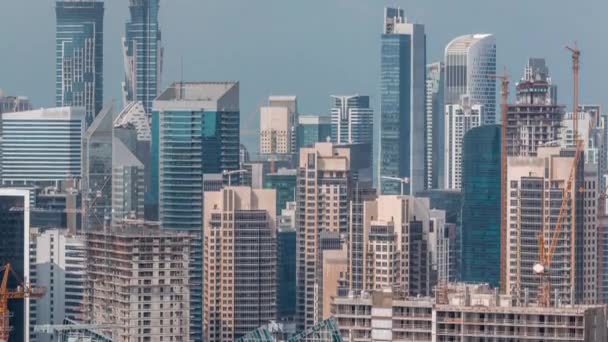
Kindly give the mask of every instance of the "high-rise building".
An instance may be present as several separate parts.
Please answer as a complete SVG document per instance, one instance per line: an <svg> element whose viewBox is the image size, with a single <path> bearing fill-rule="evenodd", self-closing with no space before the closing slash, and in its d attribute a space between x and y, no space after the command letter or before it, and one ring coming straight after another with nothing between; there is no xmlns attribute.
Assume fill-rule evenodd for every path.
<svg viewBox="0 0 608 342"><path fill-rule="evenodd" d="M384 30L382 36L380 102L380 138L378 184L382 194L399 194L400 184L394 181L384 179L383 177L410 178L406 193L413 194L425 188L425 126L426 106L425 102L426 84L426 37L423 25L406 22L403 9L385 8L384 19Z"/></svg>
<svg viewBox="0 0 608 342"><path fill-rule="evenodd" d="M86 114L86 124L90 124L102 107L103 101L103 26L104 2L93 0L70 1L66 0L57 0L56 5L56 61L55 65L56 79L56 107L84 107Z"/></svg>
<svg viewBox="0 0 608 342"><path fill-rule="evenodd" d="M39 299L32 300L30 321L31 325L42 325L46 324L63 325L66 318L77 322L80 318L84 295L86 254L84 236L80 235L73 235L62 229L52 229L48 230L32 230L30 240L31 283L46 288L45 296ZM39 333L31 335L31 341L42 342L50 342L54 340L52 335Z"/></svg>
<svg viewBox="0 0 608 342"><path fill-rule="evenodd" d="M279 155L291 155L291 136L292 132L290 122L290 115L289 108L285 107L270 107L266 106L260 108L260 153L268 157L268 159L275 158Z"/></svg>
<svg viewBox="0 0 608 342"><path fill-rule="evenodd" d="M297 170L281 168L275 173L266 174L264 181L264 188L269 189L275 189L276 193L276 200L277 212L279 212L286 207L287 203L295 201L295 197L297 182Z"/></svg>
<svg viewBox="0 0 608 342"><path fill-rule="evenodd" d="M348 206L352 180L351 167L351 148L334 146L331 142L325 143L317 143L312 147L305 147L300 149L298 177L296 226L297 232L297 286L296 323L299 331L311 327L317 322L321 320L323 299L322 294L322 250L331 246L322 246L321 233L329 232L339 234L346 234L348 230Z"/></svg>
<svg viewBox="0 0 608 342"><path fill-rule="evenodd" d="M492 75L496 74L496 44L495 37L491 34L467 34L454 39L445 47L445 104L458 104L462 95L469 95L472 101L483 105L485 113L483 124L494 124L496 120L496 82Z"/></svg>
<svg viewBox="0 0 608 342"><path fill-rule="evenodd" d="M203 252L204 271L203 298L203 334L206 341L212 342L233 341L262 325L276 319L276 235L275 190L237 186L224 188L219 191L205 193L204 207Z"/></svg>
<svg viewBox="0 0 608 342"><path fill-rule="evenodd" d="M297 144L298 150L303 147L309 147L318 142L324 142L331 138L331 128L330 117L326 116L310 115L299 115L298 119L297 136Z"/></svg>
<svg viewBox="0 0 608 342"><path fill-rule="evenodd" d="M82 216L83 221L82 226L84 230L100 228L105 226L110 223L112 212L112 170L113 148L113 118L114 114L113 105L106 105L99 113L88 127L84 135L82 144L83 152L82 179L81 187L82 191L82 208L85 208L85 215Z"/></svg>
<svg viewBox="0 0 608 342"><path fill-rule="evenodd" d="M371 144L373 141L373 110L370 106L370 101L369 96L357 95L352 95L340 96L332 95L331 122L331 138L333 143L340 144L358 144L367 143Z"/></svg>
<svg viewBox="0 0 608 342"><path fill-rule="evenodd" d="M293 153L297 153L297 128L299 121L299 116L297 102L297 97L292 95L286 95L280 96L274 95L268 97L268 107L278 107L287 108L289 113L288 118L289 116L290 138L291 142L290 149Z"/></svg>
<svg viewBox="0 0 608 342"><path fill-rule="evenodd" d="M258 162L250 162L246 163L241 163L241 170L247 171L241 174L240 178L240 184L245 186L249 186L255 189L259 189L263 188L264 184L265 174L265 167L264 163Z"/></svg>
<svg viewBox="0 0 608 342"><path fill-rule="evenodd" d="M80 178L82 174L82 145L85 123L85 109L81 108L62 107L58 108L41 109L15 113L2 113L2 184L25 184L39 183L52 184L74 178Z"/></svg>
<svg viewBox="0 0 608 342"><path fill-rule="evenodd" d="M444 188L444 169L445 139L444 135L445 129L445 116L444 95L445 66L441 61L427 65L426 70L426 147L425 151L426 167L426 189L437 189Z"/></svg>
<svg viewBox="0 0 608 342"><path fill-rule="evenodd" d="M164 91L153 103L151 163L152 169L151 193L152 201L159 204L159 219L164 229L200 230L202 222L203 180L205 174L239 169L239 82L177 82ZM232 181L239 176L233 174Z"/></svg>
<svg viewBox="0 0 608 342"><path fill-rule="evenodd" d="M26 111L31 109L31 105L29 99L23 96L6 96L0 88L0 114L4 112L15 112Z"/></svg>
<svg viewBox="0 0 608 342"><path fill-rule="evenodd" d="M126 23L125 34L123 41L123 51L125 67L125 80L123 84L123 101L125 105L133 101L141 101L147 114L151 115L152 103L159 93L163 60L163 50L161 42L161 34L158 21L160 0L129 0L130 21Z"/></svg>
<svg viewBox="0 0 608 342"><path fill-rule="evenodd" d="M2 234L0 241L0 258L3 267L7 261L11 264L11 269L21 279L29 281L30 277L30 209L30 190L24 189L0 188L0 230ZM30 321L31 311L29 298L8 301L9 323L12 328L9 334L9 341L19 341L30 342ZM7 284L7 289L14 289L21 285L18 280L10 275Z"/></svg>
<svg viewBox="0 0 608 342"><path fill-rule="evenodd" d="M113 138L112 153L112 182L111 180L112 194L111 200L112 206L112 223L118 225L124 220L144 220L145 175L144 164L137 157L135 151L127 146L120 138Z"/></svg>
<svg viewBox="0 0 608 342"><path fill-rule="evenodd" d="M516 103L508 105L507 119L507 155L512 156L536 156L537 147L561 139L561 124L564 114L564 106L557 105L557 86L553 85L544 59L538 58L530 58L525 68L523 78L516 84Z"/></svg>
<svg viewBox="0 0 608 342"><path fill-rule="evenodd" d="M86 275L84 309L85 319L89 324L104 325L120 325L119 329L101 330L114 341L121 342L149 339L168 341L189 341L189 300L190 286L189 281L190 235L186 233L169 231L147 226L132 225L115 229L91 231L86 232Z"/></svg>
<svg viewBox="0 0 608 342"><path fill-rule="evenodd" d="M547 244L552 243L559 215L563 212L561 208L575 153L573 149L561 149L557 147L540 147L537 151L537 157L508 157L507 182L508 186L507 201L507 217L506 266L506 289L520 300L526 297L537 299L541 278L531 271L539 259L539 234L543 234ZM584 261L584 193L574 190L572 199L568 200L564 209L567 214L561 218L561 231L557 235L553 255L550 266L551 303L575 304L581 303L587 288L583 289L584 276L588 266ZM579 165L574 165L577 176L574 180L573 189L584 189L584 161L579 158Z"/></svg>
<svg viewBox="0 0 608 342"><path fill-rule="evenodd" d="M462 145L465 134L471 129L480 126L482 122L484 114L484 107L479 104L471 102L471 100L468 96L464 95L459 104L446 104L445 127L444 139L445 145L445 155L444 159L445 171L444 170L445 179L444 184L446 189L460 189L462 180Z"/></svg>
<svg viewBox="0 0 608 342"><path fill-rule="evenodd" d="M277 216L277 304L277 319L284 321L289 321L293 322L296 312L296 228L296 202L291 201L286 203L281 211L281 215ZM278 190L277 192L277 200L278 198Z"/></svg>
<svg viewBox="0 0 608 342"><path fill-rule="evenodd" d="M500 282L500 263L501 253L500 249L501 179L501 129L499 125L486 125L471 129L464 137L462 165L462 201L461 258L460 273L462 281L471 282L486 282L494 286L498 286Z"/></svg>

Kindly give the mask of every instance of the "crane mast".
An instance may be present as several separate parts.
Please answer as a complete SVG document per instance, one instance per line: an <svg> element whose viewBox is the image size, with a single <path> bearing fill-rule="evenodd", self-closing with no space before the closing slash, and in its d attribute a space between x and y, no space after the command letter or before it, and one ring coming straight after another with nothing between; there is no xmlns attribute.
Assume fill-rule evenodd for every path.
<svg viewBox="0 0 608 342"><path fill-rule="evenodd" d="M577 169L581 155L583 146L583 142L578 135L578 107L579 85L580 51L576 46L565 48L572 53L573 87L573 139L575 150L575 154L570 168L568 180L566 182L558 216L551 239L548 243L545 240L544 233L547 228L543 225L541 232L538 237L539 241L539 263L535 264L533 268L534 273L541 277L541 281L538 294L538 305L546 307L550 306L550 295L551 291L550 274L549 270L563 223L568 211L568 203L570 203L570 213L571 235L570 239L571 247L571 257L570 264L572 268L570 275L571 286L574 286L576 261L574 252L576 227L576 199L574 195ZM574 296L570 301L574 304Z"/></svg>

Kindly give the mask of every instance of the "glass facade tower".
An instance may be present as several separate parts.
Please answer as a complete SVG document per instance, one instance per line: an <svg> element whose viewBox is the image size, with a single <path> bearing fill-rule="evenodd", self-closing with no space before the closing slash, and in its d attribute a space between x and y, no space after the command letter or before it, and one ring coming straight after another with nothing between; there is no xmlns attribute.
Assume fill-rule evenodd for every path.
<svg viewBox="0 0 608 342"><path fill-rule="evenodd" d="M129 0L130 20L126 25L123 41L123 50L125 66L125 80L123 84L123 100L125 104L132 101L141 101L144 105L146 113L150 114L153 101L158 94L160 87L163 53L161 42L161 34L158 21L159 5L160 0Z"/></svg>
<svg viewBox="0 0 608 342"><path fill-rule="evenodd" d="M500 125L485 125L471 129L465 136L463 145L462 178L463 207L462 212L462 258L461 275L463 281L472 282L487 282L494 286L498 286L500 281L500 214L501 172L501 130Z"/></svg>
<svg viewBox="0 0 608 342"><path fill-rule="evenodd" d="M152 177L151 197L158 204L159 219L164 229L200 230L202 220L203 174L220 173L225 170L237 170L239 165L239 86L237 82L190 82L188 83L175 83L166 90L154 101L152 120L152 153L151 157Z"/></svg>
<svg viewBox="0 0 608 342"><path fill-rule="evenodd" d="M82 1L57 1L56 6L56 102L56 106L76 106L85 107L88 125L102 108L103 100L103 25L104 3L99 1L84 0Z"/></svg>
<svg viewBox="0 0 608 342"><path fill-rule="evenodd" d="M409 177L409 184L406 188L407 193L414 193L425 188L425 159L426 59L426 38L423 25L405 22L404 11L400 9L386 8L382 38L381 57L381 88L380 143L378 182L382 194L398 194L400 190L400 183L382 177Z"/></svg>

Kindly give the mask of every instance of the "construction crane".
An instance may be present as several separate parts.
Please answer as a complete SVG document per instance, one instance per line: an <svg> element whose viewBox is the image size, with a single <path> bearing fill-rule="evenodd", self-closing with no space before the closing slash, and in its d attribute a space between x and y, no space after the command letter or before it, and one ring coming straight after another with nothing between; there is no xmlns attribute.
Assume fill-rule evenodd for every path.
<svg viewBox="0 0 608 342"><path fill-rule="evenodd" d="M580 158L583 144L578 135L578 106L580 51L576 46L565 48L572 53L572 66L574 82L573 99L573 137L575 148L575 154L570 168L568 180L566 182L558 216L551 239L547 244L544 235L546 228L543 223L542 229L538 236L539 262L533 266L533 272L541 277L538 295L538 305L546 307L550 306L551 283L550 282L550 268L553 256L561 229L568 210L568 204L571 203L570 208L571 222L571 243L575 244L576 218L576 202L574 196L574 185L576 178L576 173ZM575 262L574 257L574 253L571 253L571 284L574 284ZM574 303L574 297L570 301Z"/></svg>
<svg viewBox="0 0 608 342"><path fill-rule="evenodd" d="M501 205L500 243L500 291L502 294L506 294L506 263L507 253L506 249L507 231L507 147L507 121L509 86L509 76L505 68L502 75L492 75L491 77L498 79L501 83Z"/></svg>
<svg viewBox="0 0 608 342"><path fill-rule="evenodd" d="M4 272L0 286L0 342L8 342L11 329L9 320L10 314L8 307L8 300L31 298L42 298L45 292L45 289L41 287L37 287L20 281L20 278L11 267L10 263L6 263L6 265L0 268L0 272ZM10 273L20 285L15 289L8 289L7 287Z"/></svg>

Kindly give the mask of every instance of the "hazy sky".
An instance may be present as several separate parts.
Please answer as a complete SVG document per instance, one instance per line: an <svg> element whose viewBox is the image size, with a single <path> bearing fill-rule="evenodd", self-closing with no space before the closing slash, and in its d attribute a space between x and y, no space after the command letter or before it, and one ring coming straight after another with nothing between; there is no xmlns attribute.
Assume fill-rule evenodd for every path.
<svg viewBox="0 0 608 342"><path fill-rule="evenodd" d="M253 131L244 132L243 141L257 150L257 139L252 132L257 128L257 109L269 94L297 94L301 113L329 114L329 94L358 93L371 95L374 106L378 109L380 42L384 5L401 6L412 21L425 24L427 36L427 62L433 62L442 58L444 46L453 38L465 33L486 32L495 34L497 39L498 66L507 66L510 74L518 80L529 56L546 58L554 81L559 87L559 101L570 105L571 83L570 58L563 46L576 40L582 52L581 102L607 104L608 56L608 0L412 0L406 1L354 0L161 0L161 27L165 52L163 87L180 78L180 61L183 57L184 80L237 80L241 82L241 126ZM0 87L8 93L29 96L35 106L54 106L54 61L55 17L53 0L0 0ZM123 70L120 41L128 15L128 0L106 0L104 48L105 99L119 99Z"/></svg>

